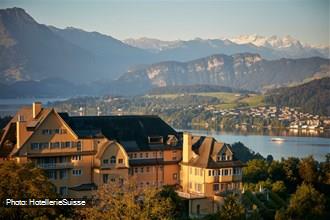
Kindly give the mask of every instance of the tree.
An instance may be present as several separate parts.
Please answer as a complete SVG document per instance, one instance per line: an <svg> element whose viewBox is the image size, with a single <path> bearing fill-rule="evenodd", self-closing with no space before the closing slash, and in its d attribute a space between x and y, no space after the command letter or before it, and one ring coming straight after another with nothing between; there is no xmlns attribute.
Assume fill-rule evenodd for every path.
<svg viewBox="0 0 330 220"><path fill-rule="evenodd" d="M302 185L297 188L297 190L291 197L287 211L288 215L293 219L323 219L326 213L325 212L325 199L324 195L318 192L313 186L309 184L303 183Z"/></svg>
<svg viewBox="0 0 330 220"><path fill-rule="evenodd" d="M23 164L19 164L13 161L6 161L0 165L0 201L2 202L10 198L16 200L39 199L46 199L44 198L55 199L60 197L55 193L54 186L44 174L43 170L34 167L34 165L30 163ZM43 208L36 207L13 206L9 207L0 207L1 217L7 219L18 219L45 218L43 219L53 218L61 213L68 214L64 209L62 211L60 207L41 207Z"/></svg>
<svg viewBox="0 0 330 220"><path fill-rule="evenodd" d="M283 167L284 171L286 176L285 183L289 191L290 192L294 192L296 189L297 185L301 183L301 180L299 176L299 164L300 160L298 158L290 157L287 159L282 159Z"/></svg>
<svg viewBox="0 0 330 220"><path fill-rule="evenodd" d="M139 188L136 184L127 182L122 185L112 183L106 184L99 188L96 194L96 199L93 207L85 208L77 211L80 216L85 219L105 219L122 220L127 219L131 220L146 219L171 219L175 212L175 208L169 197L167 198L161 196L161 190L154 187Z"/></svg>
<svg viewBox="0 0 330 220"><path fill-rule="evenodd" d="M325 161L320 163L320 169L321 177L321 181L325 184L326 184L330 185L330 153L329 153L325 155L326 160Z"/></svg>
<svg viewBox="0 0 330 220"><path fill-rule="evenodd" d="M225 200L218 214L219 215L219 219L224 220L236 220L245 219L245 210L243 206L239 203L238 198L233 195L229 195Z"/></svg>
<svg viewBox="0 0 330 220"><path fill-rule="evenodd" d="M302 179L308 183L316 183L318 179L317 162L312 158L314 157L310 156L309 157L302 159L299 164L299 174Z"/></svg>
<svg viewBox="0 0 330 220"><path fill-rule="evenodd" d="M286 210L283 208L282 208L278 210L277 209L275 215L274 220L287 220L288 218L286 214Z"/></svg>
<svg viewBox="0 0 330 220"><path fill-rule="evenodd" d="M163 186L162 190L160 192L160 196L163 198L169 198L174 206L175 208L173 215L174 218L186 218L189 217L184 215L188 212L186 212L186 206L185 208L184 203L182 200L175 191L174 187L172 186Z"/></svg>
<svg viewBox="0 0 330 220"><path fill-rule="evenodd" d="M272 186L272 191L276 193L282 197L282 198L286 198L288 196L287 194L287 190L285 185L283 181L277 181L273 183Z"/></svg>
<svg viewBox="0 0 330 220"><path fill-rule="evenodd" d="M285 178L285 171L283 167L283 163L282 163L278 161L272 161L269 166L268 170L269 176L272 181L284 180Z"/></svg>
<svg viewBox="0 0 330 220"><path fill-rule="evenodd" d="M263 180L266 180L268 176L267 168L267 164L264 160L255 159L247 162L247 167L243 168L243 181L252 182L252 183L256 183Z"/></svg>

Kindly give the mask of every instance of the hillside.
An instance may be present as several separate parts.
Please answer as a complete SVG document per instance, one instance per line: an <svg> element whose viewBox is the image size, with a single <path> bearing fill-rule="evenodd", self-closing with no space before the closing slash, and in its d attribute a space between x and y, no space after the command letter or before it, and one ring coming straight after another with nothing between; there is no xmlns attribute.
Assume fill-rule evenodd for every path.
<svg viewBox="0 0 330 220"><path fill-rule="evenodd" d="M77 29L72 28L64 29L59 29L41 24L36 21L24 10L20 8L0 9L0 80L5 83L9 84L21 80L38 80L48 78L58 77L73 82L86 82L103 78L114 79L121 73L128 70L130 66L139 64L147 59L150 53L140 49L129 46L111 37L94 32L87 32Z"/></svg>
<svg viewBox="0 0 330 220"><path fill-rule="evenodd" d="M128 94L141 94L155 87L162 87L201 84L216 85L255 91L260 91L302 82L306 79L318 76L329 76L329 59L315 57L300 59L290 59L268 60L264 59L258 54L243 53L229 56L228 55L218 54L199 59L186 62L180 62L170 61L153 64L145 68L128 72L115 81L107 88L109 93Z"/></svg>
<svg viewBox="0 0 330 220"><path fill-rule="evenodd" d="M177 85L179 86L174 86L160 87L154 88L149 91L148 94L152 95L161 94L172 94L191 93L212 93L216 92L237 93L251 93L251 91L236 89L230 87L213 85Z"/></svg>
<svg viewBox="0 0 330 220"><path fill-rule="evenodd" d="M314 80L308 83L294 87L282 88L270 91L265 98L266 103L274 105L283 106L297 107L301 109L301 111L316 114L330 116L330 78L326 78Z"/></svg>

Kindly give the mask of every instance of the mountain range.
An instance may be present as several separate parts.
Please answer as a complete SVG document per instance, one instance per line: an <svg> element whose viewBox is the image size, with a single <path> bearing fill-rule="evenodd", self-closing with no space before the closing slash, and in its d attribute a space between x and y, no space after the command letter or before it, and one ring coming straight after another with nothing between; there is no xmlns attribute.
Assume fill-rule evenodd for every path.
<svg viewBox="0 0 330 220"><path fill-rule="evenodd" d="M330 58L330 50L329 46L314 46L300 42L300 41L290 36L279 37L277 36L266 37L254 34L252 35L243 35L236 38L222 39L203 39L197 38L193 40L184 41L180 40L172 41L165 41L149 38L127 39L123 41L132 46L147 50L154 53L162 55L166 54L183 53L183 51L193 50L194 52L199 51L200 57L212 54L219 53L230 55L230 54L243 52L258 53L268 59L291 58L304 58L318 56L326 58Z"/></svg>
<svg viewBox="0 0 330 220"><path fill-rule="evenodd" d="M123 75L117 80L112 82L112 85L108 88L108 92L113 93L130 93L131 90L137 93L143 93L152 88L157 87L188 85L201 84L226 86L254 91L258 91L301 83L307 80L330 76L330 68L329 59L315 57L311 58L291 59L268 60L263 59L259 54L243 53L228 56L221 54L213 55L203 58L186 62L168 61L155 64L149 66L135 71L130 71Z"/></svg>
<svg viewBox="0 0 330 220"><path fill-rule="evenodd" d="M95 32L89 32L71 27L63 29L38 23L22 8L0 9L0 67L1 97L18 97L22 95L33 96L51 96L83 94L102 94L110 92L125 94L137 94L150 88L172 85L203 84L222 85L251 90L262 90L269 87L276 87L290 83L294 84L316 76L323 76L329 74L329 64L328 55L325 51L329 48L318 48L309 46L289 37L279 40L274 38L263 40L260 36L231 39L197 39L186 41L164 41L146 38L121 41L110 36ZM63 88L56 92L53 88Z"/></svg>

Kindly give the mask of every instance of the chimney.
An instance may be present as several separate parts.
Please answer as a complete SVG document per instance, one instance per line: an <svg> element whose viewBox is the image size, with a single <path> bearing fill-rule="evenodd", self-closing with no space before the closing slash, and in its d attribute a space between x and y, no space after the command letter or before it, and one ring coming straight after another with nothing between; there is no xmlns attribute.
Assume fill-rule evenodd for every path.
<svg viewBox="0 0 330 220"><path fill-rule="evenodd" d="M192 158L192 137L191 133L187 132L184 132L183 135L183 157L182 162L187 163L188 163L191 158Z"/></svg>
<svg viewBox="0 0 330 220"><path fill-rule="evenodd" d="M27 132L26 131L26 121L25 121L23 116L22 115L18 115L18 118L16 124L16 147L19 148L20 148L22 144L24 139Z"/></svg>
<svg viewBox="0 0 330 220"><path fill-rule="evenodd" d="M33 102L32 108L33 106L32 110L33 108L33 118L35 119L40 112L42 108L42 103L40 102Z"/></svg>

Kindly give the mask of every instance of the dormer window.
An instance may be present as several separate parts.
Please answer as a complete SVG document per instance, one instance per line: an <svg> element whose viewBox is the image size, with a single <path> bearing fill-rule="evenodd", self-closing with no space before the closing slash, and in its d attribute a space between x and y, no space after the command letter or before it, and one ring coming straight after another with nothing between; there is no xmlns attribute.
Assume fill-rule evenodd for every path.
<svg viewBox="0 0 330 220"><path fill-rule="evenodd" d="M154 136L150 137L149 135L148 140L149 144L163 144L163 137L161 136Z"/></svg>
<svg viewBox="0 0 330 220"><path fill-rule="evenodd" d="M117 157L113 156L112 155L110 163L113 164L117 163L116 162L116 158Z"/></svg>
<svg viewBox="0 0 330 220"><path fill-rule="evenodd" d="M226 154L224 152L221 156L221 160L223 161L226 160Z"/></svg>

